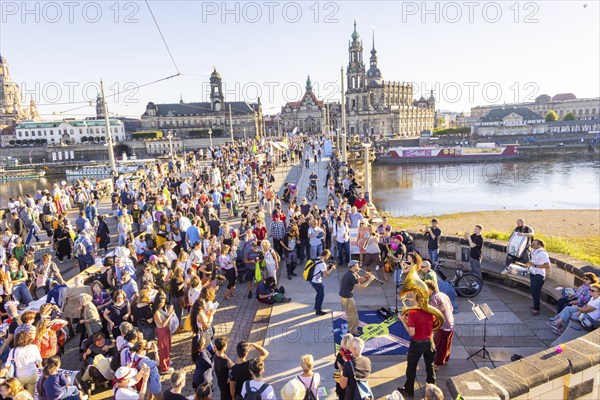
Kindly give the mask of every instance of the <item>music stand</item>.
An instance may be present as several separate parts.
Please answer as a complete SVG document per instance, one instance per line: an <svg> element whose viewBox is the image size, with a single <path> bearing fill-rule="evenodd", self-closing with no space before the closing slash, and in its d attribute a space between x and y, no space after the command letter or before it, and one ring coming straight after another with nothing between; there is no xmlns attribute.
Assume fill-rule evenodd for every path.
<svg viewBox="0 0 600 400"><path fill-rule="evenodd" d="M490 317L494 315L492 311L486 303L479 305L474 303L469 300L469 302L473 305L472 310L475 315L479 321L484 320L483 346L481 349L467 357L467 360L472 358L480 353L482 359L489 359L495 369L495 364L491 357L489 352L486 347L487 331L487 321Z"/></svg>

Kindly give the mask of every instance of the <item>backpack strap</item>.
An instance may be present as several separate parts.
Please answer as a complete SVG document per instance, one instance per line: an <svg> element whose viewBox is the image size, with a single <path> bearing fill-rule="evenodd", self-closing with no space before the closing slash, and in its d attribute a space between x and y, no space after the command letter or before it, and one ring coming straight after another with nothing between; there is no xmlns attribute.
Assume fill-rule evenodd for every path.
<svg viewBox="0 0 600 400"><path fill-rule="evenodd" d="M311 377L311 380L308 386L307 387L300 377L300 375L297 376L297 377L306 389L311 390L312 390L312 386L314 378L314 373Z"/></svg>
<svg viewBox="0 0 600 400"><path fill-rule="evenodd" d="M267 383L263 383L263 384L256 393L258 395L260 395L268 388L269 384ZM250 382L248 381L247 381L248 383Z"/></svg>

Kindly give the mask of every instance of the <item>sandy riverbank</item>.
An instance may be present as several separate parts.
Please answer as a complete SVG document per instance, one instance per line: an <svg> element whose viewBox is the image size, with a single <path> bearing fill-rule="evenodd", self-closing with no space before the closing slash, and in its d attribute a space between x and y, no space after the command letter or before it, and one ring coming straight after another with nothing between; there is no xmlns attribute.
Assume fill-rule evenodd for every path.
<svg viewBox="0 0 600 400"><path fill-rule="evenodd" d="M516 224L518 218L524 218L527 225L533 228L537 236L545 240L549 251L567 254L600 266L600 209L585 209L583 210L506 210L458 213L425 217L421 216L407 217L390 217L391 222L395 229L404 229L417 232L425 227L433 217L438 219L440 227L445 235L454 235L458 233L471 232L475 224L481 224L484 228L484 236L505 240Z"/></svg>

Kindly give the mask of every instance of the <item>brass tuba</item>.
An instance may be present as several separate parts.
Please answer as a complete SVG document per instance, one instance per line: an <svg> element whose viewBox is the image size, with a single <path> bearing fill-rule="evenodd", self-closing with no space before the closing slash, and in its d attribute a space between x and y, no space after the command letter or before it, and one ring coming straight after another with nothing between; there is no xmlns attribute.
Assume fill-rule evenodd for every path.
<svg viewBox="0 0 600 400"><path fill-rule="evenodd" d="M435 318L433 325L434 331L440 328L444 323L444 319L443 315L439 310L428 303L429 299L429 293L428 288L424 281L418 275L422 262L421 258L418 254L414 253L414 257L416 261L408 272L401 289L400 296L403 306L401 313L404 316L411 310L419 309L428 313L432 314ZM410 300L416 304L409 307L406 303Z"/></svg>

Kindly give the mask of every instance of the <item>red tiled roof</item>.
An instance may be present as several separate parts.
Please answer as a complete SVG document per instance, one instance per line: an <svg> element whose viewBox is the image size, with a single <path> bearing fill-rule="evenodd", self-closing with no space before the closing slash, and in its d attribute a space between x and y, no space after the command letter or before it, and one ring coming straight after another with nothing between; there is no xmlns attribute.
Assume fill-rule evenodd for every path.
<svg viewBox="0 0 600 400"><path fill-rule="evenodd" d="M556 95L552 97L552 101L560 101L571 100L575 100L578 98L572 93L563 93L559 94L556 94Z"/></svg>
<svg viewBox="0 0 600 400"><path fill-rule="evenodd" d="M305 93L300 101L296 102L288 102L285 107L289 107L292 109L299 109L304 102L306 98L307 95L311 97L314 103L316 103L319 107L323 107L324 104L323 101L318 100L312 91L310 92L305 92Z"/></svg>

